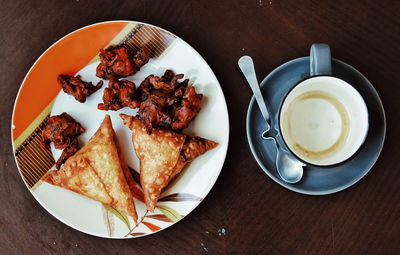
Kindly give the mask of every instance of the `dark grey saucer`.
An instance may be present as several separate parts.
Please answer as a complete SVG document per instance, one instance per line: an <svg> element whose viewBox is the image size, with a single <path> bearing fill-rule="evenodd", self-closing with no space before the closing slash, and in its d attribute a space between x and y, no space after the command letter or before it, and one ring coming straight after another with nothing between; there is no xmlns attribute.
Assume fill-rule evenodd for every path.
<svg viewBox="0 0 400 255"><path fill-rule="evenodd" d="M382 103L376 91L369 81L358 71L349 65L336 59L332 59L333 76L343 79L356 88L365 100L369 114L369 129L365 142L355 154L349 159L339 164L333 166L323 167L309 165L305 167L303 179L299 182L295 184L289 184L281 180L275 169L275 162L276 150L272 142L261 138L261 134L265 129L265 122L253 97L249 105L247 116L246 125L248 142L255 159L266 174L279 184L293 191L306 194L317 195L329 194L340 191L349 187L361 179L372 167L378 158L384 143L386 127L385 115ZM276 117L283 99L290 89L302 80L309 77L309 56L292 60L278 67L265 78L261 83L261 89L268 108L272 117L272 126L276 125ZM278 140L281 146L287 147L283 142Z"/></svg>

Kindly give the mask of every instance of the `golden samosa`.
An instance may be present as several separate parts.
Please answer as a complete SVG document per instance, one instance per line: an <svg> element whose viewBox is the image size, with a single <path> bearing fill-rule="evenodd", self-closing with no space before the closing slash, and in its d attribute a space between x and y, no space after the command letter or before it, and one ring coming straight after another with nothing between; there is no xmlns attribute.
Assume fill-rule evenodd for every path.
<svg viewBox="0 0 400 255"><path fill-rule="evenodd" d="M132 217L137 221L137 215L130 188L128 184L133 181L131 174L121 156L115 133L112 127L110 116L106 115L99 128L86 145L81 148L78 152L67 160L58 171L49 171L42 179L47 182L73 191L106 204L110 205L116 209L123 212Z"/></svg>
<svg viewBox="0 0 400 255"><path fill-rule="evenodd" d="M218 145L218 143L199 137L193 137L167 130L154 129L151 134L147 133L144 123L135 117L122 114L119 115L123 120L124 124L130 128L133 132L132 139L136 153L140 161L140 180L144 195L146 206L149 211L154 211L162 189L167 186L174 177L181 172L186 165L202 154Z"/></svg>
<svg viewBox="0 0 400 255"><path fill-rule="evenodd" d="M179 174L188 163L192 162L195 158L216 147L218 143L207 139L196 136L187 136L185 140L184 144L180 153L180 156L173 170L168 182L172 180L175 176Z"/></svg>

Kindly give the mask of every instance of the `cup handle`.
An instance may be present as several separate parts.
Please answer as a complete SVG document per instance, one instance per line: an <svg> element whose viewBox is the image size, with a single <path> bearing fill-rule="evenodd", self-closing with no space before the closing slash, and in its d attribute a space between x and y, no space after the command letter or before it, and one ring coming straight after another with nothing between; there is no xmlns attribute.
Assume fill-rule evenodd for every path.
<svg viewBox="0 0 400 255"><path fill-rule="evenodd" d="M322 75L332 75L331 58L330 47L326 44L314 44L311 46L310 53L310 74L311 76Z"/></svg>

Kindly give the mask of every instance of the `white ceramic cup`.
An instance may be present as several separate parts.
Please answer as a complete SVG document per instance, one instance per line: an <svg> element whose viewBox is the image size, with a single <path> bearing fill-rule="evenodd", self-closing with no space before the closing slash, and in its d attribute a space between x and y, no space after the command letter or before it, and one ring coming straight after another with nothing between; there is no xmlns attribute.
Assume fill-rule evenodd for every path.
<svg viewBox="0 0 400 255"><path fill-rule="evenodd" d="M360 147L363 143L366 137L368 129L368 111L365 103L361 95L353 86L341 79L332 76L326 75L320 76L313 76L301 82L292 89L286 96L280 109L279 120L280 131L283 139L287 146L292 152L296 156L307 163L322 166L334 165L344 161L351 157ZM315 74L315 67L311 67L311 75Z"/></svg>

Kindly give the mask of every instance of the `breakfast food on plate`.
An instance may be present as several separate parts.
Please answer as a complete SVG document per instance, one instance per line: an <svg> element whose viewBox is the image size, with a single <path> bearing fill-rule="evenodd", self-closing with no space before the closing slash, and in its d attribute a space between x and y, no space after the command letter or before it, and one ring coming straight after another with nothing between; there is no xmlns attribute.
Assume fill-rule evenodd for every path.
<svg viewBox="0 0 400 255"><path fill-rule="evenodd" d="M136 117L120 114L120 116L123 120L124 124L133 131L132 139L136 153L140 161L140 182L143 190L146 206L149 211L154 211L157 202L161 192L176 175L180 173L185 166L203 153L216 147L218 143L203 138L190 136L169 130L158 129L154 129L151 134L148 133L145 124Z"/></svg>
<svg viewBox="0 0 400 255"><path fill-rule="evenodd" d="M123 77L129 76L134 74L144 65L149 61L150 55L149 51L145 48L141 48L136 52L132 52L130 51L122 45L116 46L110 46L105 49L101 49L99 55L100 59L100 63L96 69L96 76L100 78L108 80L108 79L115 78L117 79Z"/></svg>
<svg viewBox="0 0 400 255"><path fill-rule="evenodd" d="M157 128L172 129L176 131L180 131L187 127L192 119L197 115L201 108L202 94L197 94L193 86L188 86L188 78L181 82L177 81L183 78L183 74L175 75L173 71L167 69L162 77L151 75L146 78L140 85L137 91L141 102L138 114L138 118L145 123L146 129L148 133L151 133L153 128Z"/></svg>
<svg viewBox="0 0 400 255"><path fill-rule="evenodd" d="M180 155L176 164L167 182L167 184L177 175L183 170L185 166L199 156L212 149L216 147L218 143L201 137L195 136L186 136L186 138L181 151L180 150Z"/></svg>
<svg viewBox="0 0 400 255"><path fill-rule="evenodd" d="M103 83L103 81L98 82L96 86L93 85L92 82L88 82L82 81L80 75L77 76L60 74L57 80L60 85L65 93L74 96L74 98L78 101L82 103L86 101L86 98L96 91L102 87Z"/></svg>
<svg viewBox="0 0 400 255"><path fill-rule="evenodd" d="M56 163L56 168L59 169L64 162L78 151L79 147L78 140L76 139L74 139L69 146L65 147L62 152L59 158Z"/></svg>
<svg viewBox="0 0 400 255"><path fill-rule="evenodd" d="M136 153L140 161L140 181L143 191L146 206L149 211L154 211L161 192L184 168L188 164L199 156L216 147L219 143L196 136L191 136L181 133L197 115L201 109L203 95L196 92L195 88L189 85L189 80L178 81L185 76L167 69L162 77L151 75L147 76L136 90L134 82L118 79L134 74L149 61L149 52L145 47L133 53L122 45L100 49L100 62L96 69L96 76L109 81L108 87L104 89L103 102L98 104L98 110L112 110L116 111L126 107L133 109L138 108L137 117L120 114L125 125L133 131L132 139ZM84 132L83 127L65 112L59 116L54 116L50 118L44 131L42 143L43 147L48 148L50 142L54 142L57 149L65 149L56 164L57 170L48 172L41 180L70 190L109 205L131 216L137 221L137 215L132 195L137 187L128 166L123 159L109 115L106 116L99 128L86 145L79 150L77 136ZM80 102L85 102L87 96L98 90L103 85L102 81L95 86L90 82L83 82L79 76L59 75L58 80L62 87L64 92L75 97Z"/></svg>
<svg viewBox="0 0 400 255"><path fill-rule="evenodd" d="M86 145L81 148L76 154L68 159L62 166L60 170L52 171L48 172L42 179L42 180L54 185L60 186L109 205L123 212L137 220L137 215L131 191L129 185L133 180L130 172L122 158L109 115L106 115L99 128Z"/></svg>
<svg viewBox="0 0 400 255"><path fill-rule="evenodd" d="M175 95L177 99L177 103L173 104L173 117L171 125L172 129L176 131L180 131L186 128L199 112L201 109L201 104L202 94L197 94L195 88L189 85L185 90L182 96L181 95L177 96Z"/></svg>
<svg viewBox="0 0 400 255"><path fill-rule="evenodd" d="M107 88L105 88L103 96L103 103L98 104L98 110L118 110L126 106L133 109L140 106L140 102L137 97L135 85L133 82L126 80L117 80L113 78L110 80Z"/></svg>
<svg viewBox="0 0 400 255"><path fill-rule="evenodd" d="M86 130L68 114L64 112L60 115L51 116L48 120L45 127L42 132L42 136L41 145L43 149L50 149L50 143L53 142L56 149L63 149L62 153L56 164L57 169L71 156L77 152L78 148L78 142L77 137Z"/></svg>
<svg viewBox="0 0 400 255"><path fill-rule="evenodd" d="M138 118L145 124L147 132L151 133L154 128L171 129L179 132L188 126L190 121L194 119L201 109L202 94L198 94L193 86L188 86L188 78L181 82L177 80L184 78L183 74L176 75L172 70L166 70L162 77L151 75L145 78L145 79L136 90L135 84L127 80L117 80L113 78L110 79L108 88L104 89L103 102L98 105L98 109L103 110L118 110L126 106L133 109L139 107Z"/></svg>

